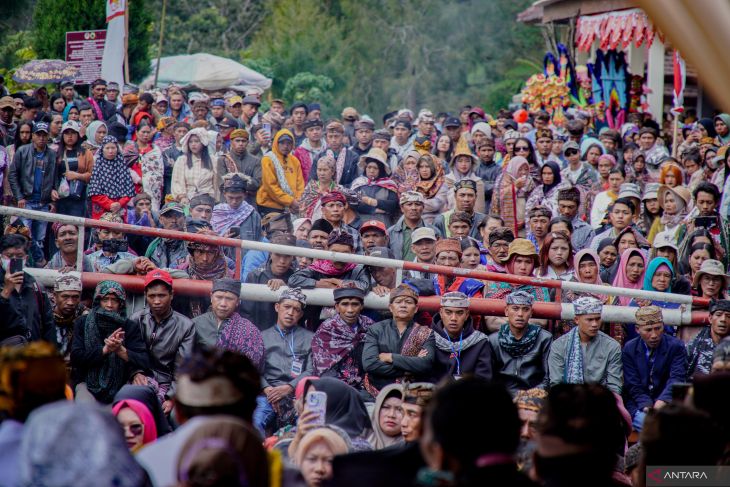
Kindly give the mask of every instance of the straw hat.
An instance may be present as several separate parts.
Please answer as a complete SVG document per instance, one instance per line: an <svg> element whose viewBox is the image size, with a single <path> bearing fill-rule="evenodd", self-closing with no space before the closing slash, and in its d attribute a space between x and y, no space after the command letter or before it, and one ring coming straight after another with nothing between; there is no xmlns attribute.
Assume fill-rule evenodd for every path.
<svg viewBox="0 0 730 487"><path fill-rule="evenodd" d="M368 161L374 161L378 163L383 166L386 174L390 176L391 170L390 166L387 162L387 156L385 152L381 149L377 148L371 148L368 152L360 157L359 163L359 167L364 171L366 165Z"/></svg>
<svg viewBox="0 0 730 487"><path fill-rule="evenodd" d="M667 191L671 191L673 193L683 201L685 205L685 208L688 208L691 201L691 193L687 188L683 186L679 186L672 188L666 185L662 185L659 189L658 194L658 200L660 205L663 210L664 206L664 201L665 195Z"/></svg>

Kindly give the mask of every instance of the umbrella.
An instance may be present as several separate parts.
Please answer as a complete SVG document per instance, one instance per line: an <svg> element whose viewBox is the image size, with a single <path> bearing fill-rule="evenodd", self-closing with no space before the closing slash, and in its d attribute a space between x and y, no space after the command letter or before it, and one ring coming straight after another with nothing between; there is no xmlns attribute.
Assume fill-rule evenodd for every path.
<svg viewBox="0 0 730 487"><path fill-rule="evenodd" d="M272 81L261 74L233 60L205 53L199 53L190 55L180 55L161 58L158 84L165 86L173 83L187 87L195 87L206 90L214 90L227 88L237 85L241 85L248 88L252 91L258 91L262 92L271 86ZM151 64L152 75L143 81L142 85L151 87L154 81L154 74L157 62L153 60Z"/></svg>
<svg viewBox="0 0 730 487"><path fill-rule="evenodd" d="M17 69L13 76L14 80L19 83L44 84L58 83L62 81L73 79L79 74L79 69L72 65L61 60L47 59L35 60L29 62Z"/></svg>

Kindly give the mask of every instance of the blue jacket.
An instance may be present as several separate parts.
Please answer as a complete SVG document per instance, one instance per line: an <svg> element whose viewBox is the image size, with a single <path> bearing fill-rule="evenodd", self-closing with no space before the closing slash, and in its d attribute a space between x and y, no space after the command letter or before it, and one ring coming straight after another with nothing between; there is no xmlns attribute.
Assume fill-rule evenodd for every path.
<svg viewBox="0 0 730 487"><path fill-rule="evenodd" d="M656 352L653 373L654 389L649 391L649 366L644 341L639 337L629 340L625 345L622 352L622 357L624 372L624 386L623 391L625 406L633 418L635 412L646 407L652 407L656 400L670 402L672 384L687 381L687 353L682 340L664 334Z"/></svg>

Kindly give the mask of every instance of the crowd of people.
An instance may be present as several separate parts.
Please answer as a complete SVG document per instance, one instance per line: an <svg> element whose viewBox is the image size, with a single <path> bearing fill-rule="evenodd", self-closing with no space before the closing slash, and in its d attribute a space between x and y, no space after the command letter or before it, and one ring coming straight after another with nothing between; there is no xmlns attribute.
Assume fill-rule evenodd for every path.
<svg viewBox="0 0 730 487"><path fill-rule="evenodd" d="M69 80L49 96L46 88L0 97L0 172L5 206L168 230L529 277L568 281L579 285L561 289L421 271L396 274L396 269L256 250L240 251L225 245L123 232L111 225L80 235L76 225L13 216L2 220L0 282L0 468L2 485L256 486L387 485L586 485L643 485L645 465L716 465L730 459L726 403L730 368L730 225L730 115L695 120L688 114L676 141L647 114L632 114L620 131L598 126L579 112L560 127L543 111L518 124L508 109L491 115L472 105L447 114L399 109L377 121L349 106L336 118L323 118L320 104L264 100L255 94L187 92L175 86L150 92L97 79L83 98ZM707 312L706 324L671 327L663 312L681 306L674 301L581 289L579 284L696 296L692 310ZM533 318L535 302L571 303L572 320ZM505 301L504 317L480 315L470 305L479 297ZM212 282L209 295L187 295L174 283L179 278ZM632 323L605 321L604 306L631 306ZM267 285L277 302L254 302L241 284ZM308 304L308 289L331 289L334 307ZM144 294L127 291L113 275L144 276ZM51 290L34 280L32 267L58 271ZM440 305L436 313L418 309L419 298L437 295ZM388 301L387 310L365 307L370 292ZM78 271L107 274L92 290Z"/></svg>

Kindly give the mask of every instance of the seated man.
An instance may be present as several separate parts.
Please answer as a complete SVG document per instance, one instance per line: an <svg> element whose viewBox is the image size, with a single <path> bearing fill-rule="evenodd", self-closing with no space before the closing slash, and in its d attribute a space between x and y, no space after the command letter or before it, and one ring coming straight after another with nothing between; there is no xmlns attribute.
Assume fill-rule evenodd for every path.
<svg viewBox="0 0 730 487"><path fill-rule="evenodd" d="M486 215L475 210L477 198L477 182L467 179L463 179L454 185L455 201L455 208L447 211L437 216L434 221L433 227L439 237L453 237L454 235L450 233L449 225L452 217L456 212L464 212L470 217L471 221L469 235L476 239L480 238L478 224L483 220Z"/></svg>
<svg viewBox="0 0 730 487"><path fill-rule="evenodd" d="M709 374L712 367L712 357L717 344L730 334L730 300L722 299L712 303L709 309L710 313L709 320L711 325L703 328L697 336L690 341L687 345L688 360L689 362L687 374L689 379L695 374Z"/></svg>
<svg viewBox="0 0 730 487"><path fill-rule="evenodd" d="M150 369L148 353L138 325L126 317L126 293L120 284L114 281L107 280L99 283L95 289L93 305L89 313L75 321L71 353L72 377L77 400L91 401L96 400L103 403L111 403L115 395L123 385L132 380L137 381L143 380Z"/></svg>
<svg viewBox="0 0 730 487"><path fill-rule="evenodd" d="M371 287L374 293L380 296L384 296L390 293L395 286L396 280L396 269L392 267L385 267L368 265L367 269L371 277ZM394 259L393 251L387 247L372 247L365 252L369 256L387 259Z"/></svg>
<svg viewBox="0 0 730 487"><path fill-rule="evenodd" d="M470 215L465 212L458 211L453 213L450 218L448 227L449 235L453 238L461 239L469 236L472 228L472 219Z"/></svg>
<svg viewBox="0 0 730 487"><path fill-rule="evenodd" d="M437 239L434 230L429 227L422 227L415 230L411 233L411 250L415 257L413 261L422 264L433 264L435 256L434 252ZM407 275L415 279L432 279L436 274L418 271L407 271Z"/></svg>
<svg viewBox="0 0 730 487"><path fill-rule="evenodd" d="M182 359L191 353L195 338L195 327L190 319L172 309L173 295L173 280L169 273L159 268L146 273L144 294L147 306L130 317L133 322L139 326L150 357L150 367L164 414L169 413L172 409L176 385L175 376L177 365ZM153 385L147 380L138 380L138 384Z"/></svg>
<svg viewBox="0 0 730 487"><path fill-rule="evenodd" d="M577 384L597 383L603 385L616 394L621 394L622 389L623 375L620 346L618 342L600 330L602 325L601 315L603 304L595 297L583 296L573 302L576 326L569 332L552 343L548 357L550 386L562 383Z"/></svg>
<svg viewBox="0 0 730 487"><path fill-rule="evenodd" d="M441 298L441 307L438 314L434 318L432 327L435 335L436 355L433 374L433 382L437 382L445 377L450 376L458 379L467 374L471 374L488 380L492 379L492 364L491 351L487 336L474 329L469 311L469 297L462 292L447 292Z"/></svg>
<svg viewBox="0 0 730 487"><path fill-rule="evenodd" d="M109 272L107 268L119 262L126 261L133 261L137 257L128 251L128 243L123 232L118 230L98 229L99 248L88 255L88 259L94 272ZM124 223L122 217L111 212L107 212L102 215L99 220L116 223Z"/></svg>
<svg viewBox="0 0 730 487"><path fill-rule="evenodd" d="M281 286L285 286L290 277L294 273L293 256L271 252L265 265L249 273L246 279L246 283L255 284L265 284L273 291L277 291ZM272 327L276 321L275 303L257 302L245 299L241 304L241 315L249 320L262 331ZM274 244L294 247L296 243L294 236L288 233L277 233L270 241Z"/></svg>
<svg viewBox="0 0 730 487"><path fill-rule="evenodd" d="M284 291L275 306L276 316L275 324L262 332L265 350L265 363L262 375L262 383L264 396L260 396L254 422L259 431L265 431L274 425L274 419L278 419L277 427L293 424L295 413L293 401L295 388L301 379L312 375L312 363L311 350L313 333L297 325L306 305L306 297L299 288L291 288Z"/></svg>
<svg viewBox="0 0 730 487"><path fill-rule="evenodd" d="M47 263L44 268L58 270L77 270L78 246L78 229L75 225L56 223L51 226L55 237L55 246L59 249ZM92 267L88 257L84 254L82 265L83 272L92 272Z"/></svg>
<svg viewBox="0 0 730 487"><path fill-rule="evenodd" d="M425 410L432 399L435 387L432 383L417 382L411 383L405 388L401 408L403 412L401 424L401 429L402 435L407 444L416 443L421 438L422 430L422 423L424 419Z"/></svg>
<svg viewBox="0 0 730 487"><path fill-rule="evenodd" d="M312 358L314 375L322 377L334 377L359 390L363 390L364 371L362 361L362 352L367 331L373 324L372 320L361 314L364 307L365 291L356 287L342 287L334 290L335 310L337 314L333 317L323 322L316 331L312 340Z"/></svg>
<svg viewBox="0 0 730 487"><path fill-rule="evenodd" d="M189 206L190 212L190 218L193 219L203 220L209 222L211 221L213 209L215 205L215 201L209 194L204 193L191 197Z"/></svg>
<svg viewBox="0 0 730 487"><path fill-rule="evenodd" d="M73 336L73 330L75 321L88 311L81 302L82 284L80 274L72 271L60 275L56 280L54 286L54 297L55 305L53 309L53 318L55 330L55 342L68 367L70 368L70 359L71 347Z"/></svg>
<svg viewBox="0 0 730 487"><path fill-rule="evenodd" d="M501 326L498 333L494 333L489 336L489 342L491 347L496 379L503 383L513 396L520 391L538 387L546 389L549 385L548 374L548 359L552 337L550 333L537 325L528 323L532 316L532 307L535 297L524 291L514 291L506 297L505 314L507 318L507 323Z"/></svg>
<svg viewBox="0 0 730 487"><path fill-rule="evenodd" d="M261 227L263 234L259 241L267 243L278 233L286 233L293 234L293 228L289 213L270 212L261 219ZM245 252L242 262L241 277L241 282L246 282L248 274L264 265L268 259L269 253L261 250L251 250Z"/></svg>
<svg viewBox="0 0 730 487"><path fill-rule="evenodd" d="M327 220L321 219L317 219L312 222L312 227L308 236L308 241L313 249L323 250L327 250L327 243L329 236L333 229L332 225Z"/></svg>
<svg viewBox="0 0 730 487"><path fill-rule="evenodd" d="M437 274L428 283L420 282L423 280L415 279L411 282L418 288L423 289L422 293L432 288L435 295L443 295L449 292L459 292L463 293L469 297L482 297L482 291L484 283L475 279L466 277ZM459 267L462 254L461 246L459 240L452 238L445 238L436 242L434 249L435 259L434 264L449 267Z"/></svg>
<svg viewBox="0 0 730 487"><path fill-rule="evenodd" d="M534 444L536 437L536 433L538 422L538 417L543 407L547 394L547 390L540 388L534 388L525 390L518 390L513 400L516 406L521 425L520 432L520 443L517 453L517 458L518 468L523 471L526 471L525 465L532 465Z"/></svg>
<svg viewBox="0 0 730 487"><path fill-rule="evenodd" d="M187 245L186 241L174 238L166 238L158 237L150 243L145 254L157 267L171 269L178 269L182 267L185 262L188 255ZM169 202L162 207L159 213L159 220L163 229L168 230L185 231L185 215L183 207L178 202Z"/></svg>
<svg viewBox="0 0 730 487"><path fill-rule="evenodd" d="M239 281L228 278L214 280L210 300L210 311L194 318L193 322L196 332L196 343L202 345L210 347L214 346L221 349L232 351L245 355L260 371L264 367L264 346L261 332L249 321L241 317L237 312L240 302L241 285Z"/></svg>
<svg viewBox="0 0 730 487"><path fill-rule="evenodd" d="M322 212L323 218L332 225L334 231L342 233L347 233L353 238L353 251L358 254L362 253L363 249L361 238L359 231L344 221L345 213L348 205L346 197L341 191L333 191L326 194L321 197Z"/></svg>
<svg viewBox="0 0 730 487"><path fill-rule="evenodd" d="M417 311L418 295L408 284L401 284L390 292L389 305L392 318L375 324L368 329L362 354L363 367L366 372L365 385L366 389L373 397L377 397L379 390L389 384L401 381L406 377L417 381L430 376L435 354L433 333L429 327L420 325L413 321Z"/></svg>
<svg viewBox="0 0 730 487"><path fill-rule="evenodd" d="M305 289L320 288L336 288L351 283L366 294L370 289L370 276L364 266L351 263L317 259L308 268L298 270L290 277L288 285L292 287L300 287ZM349 233L339 231L335 229L329 234L327 245L328 250L335 252L352 254L355 249L354 241Z"/></svg>
<svg viewBox="0 0 730 487"><path fill-rule="evenodd" d="M255 207L246 201L246 189L252 178L235 172L224 175L221 187L223 202L214 207L212 217L210 222L215 232L223 237L238 238L244 240L261 241L261 218Z"/></svg>
<svg viewBox="0 0 730 487"><path fill-rule="evenodd" d="M505 266L509 256L509 246L515 239L514 233L511 229L504 227L500 227L491 231L487 242L486 242L488 251L487 260L487 270L493 272L497 272L506 273Z"/></svg>
<svg viewBox="0 0 730 487"><path fill-rule="evenodd" d="M685 382L687 374L687 357L684 345L681 340L664 333L662 310L656 306L646 306L638 309L635 314L637 332L639 336L628 341L623 348L622 357L624 372L624 403L633 420L633 426L636 431L641 431L646 413L652 408L659 409L672 400L672 384Z"/></svg>

